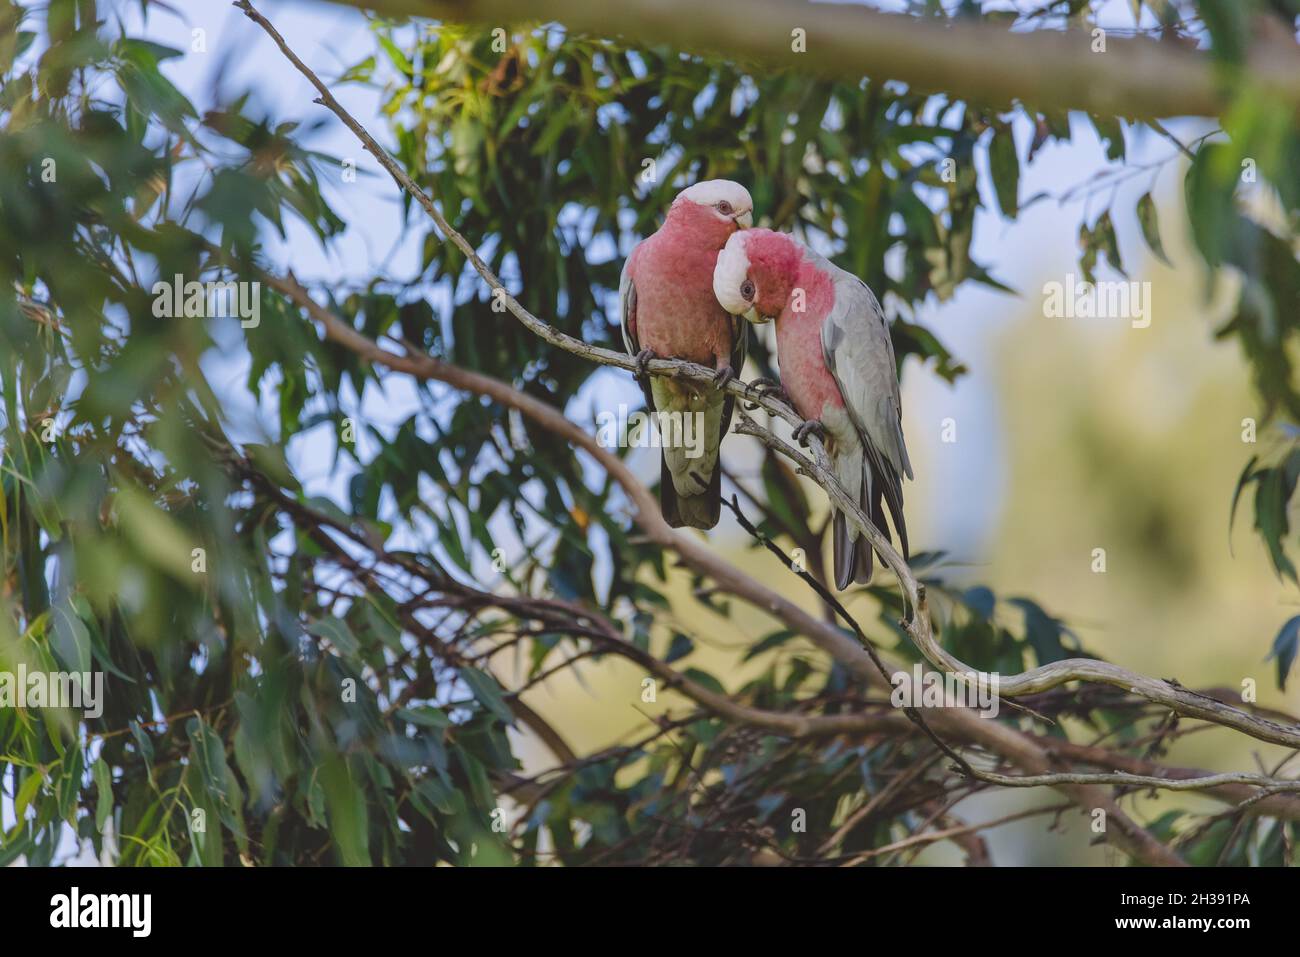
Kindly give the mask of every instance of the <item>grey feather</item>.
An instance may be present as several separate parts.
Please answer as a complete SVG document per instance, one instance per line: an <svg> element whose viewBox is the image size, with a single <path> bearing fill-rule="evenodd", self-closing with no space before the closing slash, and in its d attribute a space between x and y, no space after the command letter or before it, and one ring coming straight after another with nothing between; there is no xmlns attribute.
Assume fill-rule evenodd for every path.
<svg viewBox="0 0 1300 957"><path fill-rule="evenodd" d="M823 260L824 268L834 276L836 303L823 323L821 333L824 359L841 392L849 416L860 439L866 466L860 505L880 531L888 538L881 501L887 506L905 558L909 551L903 504L902 479L914 477L901 426L901 401L895 356L885 316L874 294L860 279ZM866 560L866 574L870 574L870 556ZM846 568L852 559L846 555Z"/></svg>
<svg viewBox="0 0 1300 957"><path fill-rule="evenodd" d="M623 264L620 276L619 293L620 302L619 309L622 336L626 350L629 354L634 356L640 352L640 347L634 332L632 319L635 315L636 309L636 288L628 271L631 255Z"/></svg>

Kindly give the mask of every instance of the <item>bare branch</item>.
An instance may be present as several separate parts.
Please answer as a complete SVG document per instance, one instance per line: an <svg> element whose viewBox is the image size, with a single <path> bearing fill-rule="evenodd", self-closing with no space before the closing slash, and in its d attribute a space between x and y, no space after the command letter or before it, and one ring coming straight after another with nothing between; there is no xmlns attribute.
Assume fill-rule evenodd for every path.
<svg viewBox="0 0 1300 957"><path fill-rule="evenodd" d="M912 847L921 846L945 840L953 840L959 837L991 829L1026 818L1047 814L1059 814L1070 805L1055 804L1015 812L994 820L976 824L965 824L934 831L925 831L891 843L859 852L837 862L841 866L850 866L872 858Z"/></svg>

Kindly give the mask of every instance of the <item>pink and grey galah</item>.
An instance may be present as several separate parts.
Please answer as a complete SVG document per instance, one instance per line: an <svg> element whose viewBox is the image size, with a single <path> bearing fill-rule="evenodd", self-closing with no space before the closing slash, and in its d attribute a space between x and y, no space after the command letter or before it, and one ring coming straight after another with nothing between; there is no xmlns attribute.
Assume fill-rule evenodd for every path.
<svg viewBox="0 0 1300 957"><path fill-rule="evenodd" d="M876 528L889 538L882 502L887 506L906 558L908 550L902 491L902 477L913 478L901 424L901 403L895 356L885 316L874 294L863 281L833 264L790 236L763 228L733 235L718 258L714 275L714 292L720 304L730 313L761 323L775 319L775 336L781 383L795 410L807 421L794 432L801 443L814 430L824 438L834 474L850 495L855 495ZM870 581L873 565L872 548L837 509L833 521L834 569L837 589Z"/></svg>
<svg viewBox="0 0 1300 957"><path fill-rule="evenodd" d="M743 185L727 180L708 180L685 189L677 195L661 227L635 247L624 264L619 288L623 337L628 353L636 357L648 411L658 412L662 450L660 494L663 516L674 527L712 528L719 520L721 508L720 443L729 427L734 401L722 388L745 364L747 326L722 308L713 293L714 269L719 252L736 231L752 225L752 199ZM676 358L717 369L713 385L646 374L646 363L652 358ZM684 427L701 429L702 441L681 441Z"/></svg>

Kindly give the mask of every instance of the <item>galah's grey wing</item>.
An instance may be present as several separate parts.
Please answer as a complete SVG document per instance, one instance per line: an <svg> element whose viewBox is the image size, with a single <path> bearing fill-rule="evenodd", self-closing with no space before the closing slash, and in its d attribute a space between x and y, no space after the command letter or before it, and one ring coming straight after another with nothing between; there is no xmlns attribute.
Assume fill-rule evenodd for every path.
<svg viewBox="0 0 1300 957"><path fill-rule="evenodd" d="M637 332L637 297L636 288L629 269L632 258L630 254L625 261L621 272L619 289L621 332L626 351L634 357L640 353L641 349ZM653 412L655 407L650 384L648 379L639 382L645 399L647 412Z"/></svg>
<svg viewBox="0 0 1300 957"><path fill-rule="evenodd" d="M731 350L728 362L738 377L741 375L747 356L748 348L748 323L743 317L728 315L731 332ZM721 421L720 437L724 439L728 432L734 408L734 397L728 394L724 401L724 406Z"/></svg>
<svg viewBox="0 0 1300 957"><path fill-rule="evenodd" d="M747 358L748 348L749 324L742 316L728 315L732 333L732 349L730 361L732 367L739 377Z"/></svg>
<svg viewBox="0 0 1300 957"><path fill-rule="evenodd" d="M621 332L626 351L634 356L641 351L636 331L636 290L629 269L632 258L630 254L623 264L620 277L619 292Z"/></svg>
<svg viewBox="0 0 1300 957"><path fill-rule="evenodd" d="M913 477L901 425L901 400L894 352L885 315L872 291L856 277L839 269L835 284L835 305L821 327L824 358L844 398L846 409L862 441L870 470L866 511L878 511L878 498L883 495L901 542L904 557L909 553L903 508L902 477ZM887 536L888 531L874 514L872 520Z"/></svg>

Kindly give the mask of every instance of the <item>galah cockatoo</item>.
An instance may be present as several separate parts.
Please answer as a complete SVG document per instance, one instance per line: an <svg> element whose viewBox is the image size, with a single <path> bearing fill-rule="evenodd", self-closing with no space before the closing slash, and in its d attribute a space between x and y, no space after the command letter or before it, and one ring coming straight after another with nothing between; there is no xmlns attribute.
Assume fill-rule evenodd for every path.
<svg viewBox="0 0 1300 957"><path fill-rule="evenodd" d="M678 193L661 228L634 247L623 267L620 285L622 328L626 349L637 359L639 379L646 397L647 411L660 413L662 448L660 495L663 515L672 527L712 528L719 520L721 508L720 443L730 424L734 401L722 389L743 367L747 340L746 324L722 309L713 293L714 265L726 241L738 230L752 226L752 199L743 185L727 180L706 180ZM646 374L645 364L652 358L673 358L691 361L717 370L713 385ZM662 413L679 414L685 428L701 430L692 442L679 441L682 433L664 426L673 420Z"/></svg>
<svg viewBox="0 0 1300 957"><path fill-rule="evenodd" d="M732 236L717 261L713 291L726 311L760 323L776 319L775 336L782 387L805 423L795 430L795 438L805 445L808 433L815 430L824 440L834 474L875 525L888 539L881 498L887 505L905 557L908 553L901 478L913 476L901 426L901 404L895 357L885 316L874 294L865 283L787 235L760 228ZM833 520L834 569L837 589L870 580L873 564L872 549L838 509Z"/></svg>

